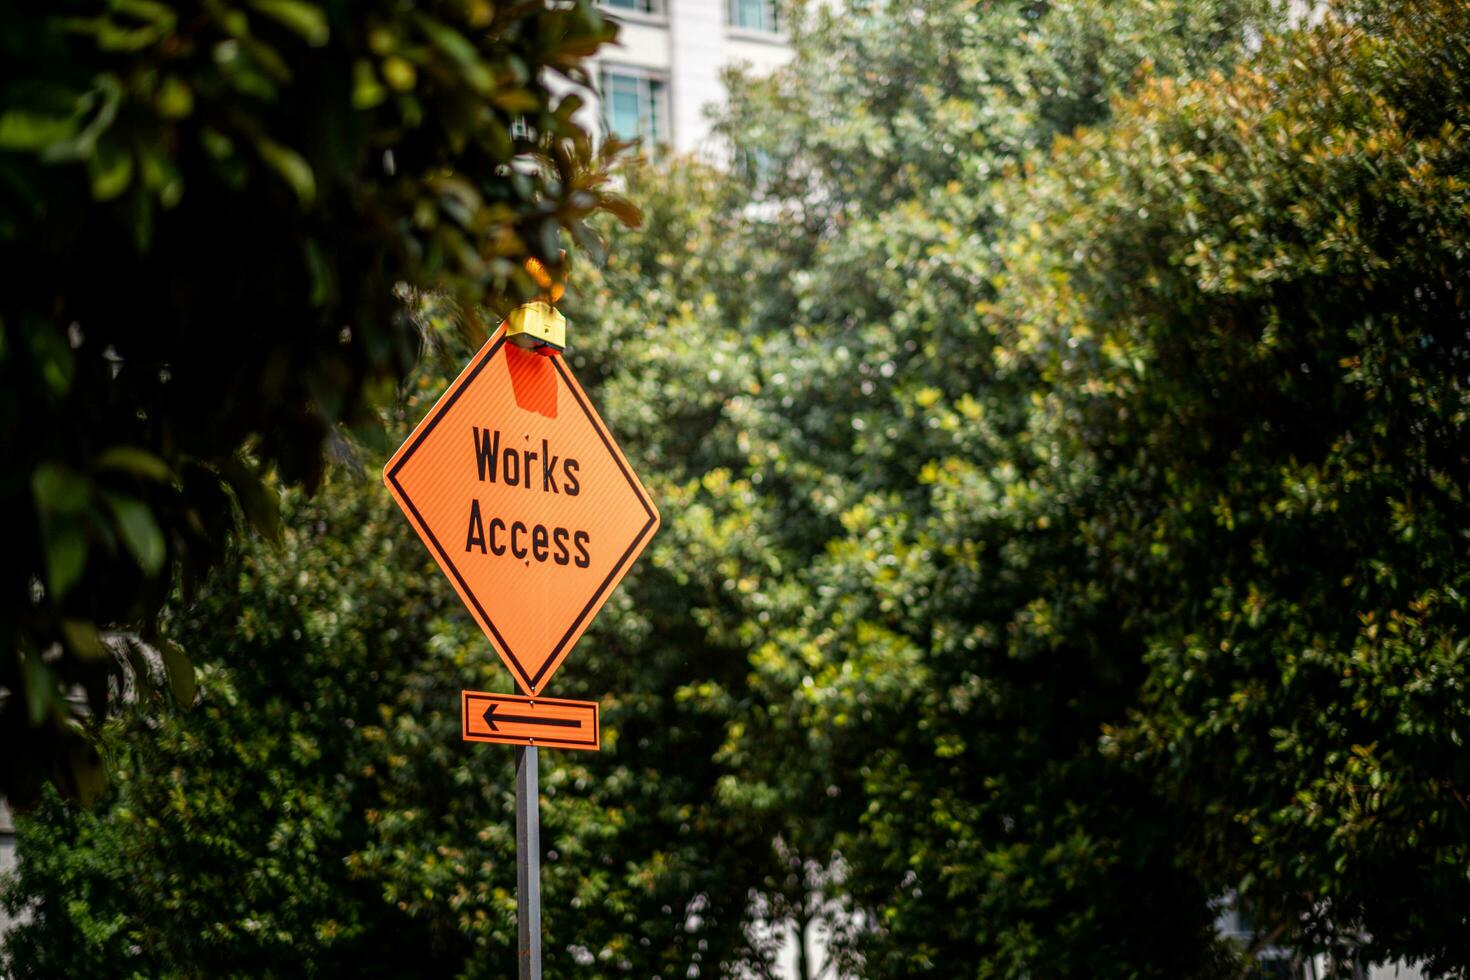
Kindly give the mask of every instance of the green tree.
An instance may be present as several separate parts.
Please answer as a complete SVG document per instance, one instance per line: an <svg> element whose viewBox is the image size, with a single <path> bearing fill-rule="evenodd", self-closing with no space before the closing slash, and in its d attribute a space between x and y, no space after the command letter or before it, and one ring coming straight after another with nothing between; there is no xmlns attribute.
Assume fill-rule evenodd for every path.
<svg viewBox="0 0 1470 980"><path fill-rule="evenodd" d="M583 218L603 205L629 212L601 187L605 168L571 118L579 100L551 93L553 73L585 82L584 59L614 34L589 3L496 5L482 2L357 3L262 0L235 3L15 2L0 5L0 261L7 273L0 305L0 427L8 453L0 500L7 535L0 620L0 793L23 805L49 780L70 794L91 795L104 777L67 695L80 689L95 717L105 714L119 659L162 653L175 694L189 701L194 683L187 655L158 631L158 612L176 582L192 591L233 543L240 520L271 536L279 525L269 472L288 485L317 486L342 430L374 424L374 400L391 391L416 357L415 335L393 292L399 282L444 289L469 310L485 298L530 290L519 263L528 254L555 262L565 229L587 239Z"/></svg>
<svg viewBox="0 0 1470 980"><path fill-rule="evenodd" d="M835 889L869 916L853 947L867 975L1200 975L1242 968L1212 937L1213 900L1235 891L1270 940L1349 963L1417 958L1450 975L1465 974L1464 611L1463 129L1465 22L1459 7L1364 5L1314 31L1240 31L1238 45L1198 44L1171 58L1168 28L1140 48L1159 57L1103 87L1085 84L1093 29L1147 23L1148 4L1110 14L1071 4L1012 10L1024 26L1011 58L976 59L980 110L924 108L942 86L882 61L883 52L956 71L947 47L915 57L916 36L845 46L845 35L900 34L918 22L961 37L975 9L887 11L820 29L815 56L739 110L792 106L796 118L767 123L749 160L792 219L773 233L796 324L762 341L758 396L730 398L750 459L733 472L724 509L752 520L776 546L731 574L732 592L750 582L738 624L752 641L752 675L725 750L732 804L776 822L784 842L840 869ZM908 124L953 148L979 133L1037 132L968 172L945 152L933 154L945 183L919 193L930 142L899 138ZM1045 91L1097 93L1102 102L1046 109L1081 132L1037 125ZM829 78L851 79L847 103L801 102ZM994 22L979 34L993 47L1013 36ZM1196 6L1200 24L1243 22ZM1159 6L1154 25L1177 28L1176 10ZM946 141L946 117L971 124Z"/></svg>
<svg viewBox="0 0 1470 980"><path fill-rule="evenodd" d="M722 627L750 645L752 674L744 688L720 692L740 702L722 758L728 805L775 828L783 851L825 875L771 875L801 926L801 909L833 910L844 953L871 976L1199 974L1229 959L1214 942L1209 887L1180 866L1171 810L1149 784L1099 751L1100 725L1126 716L1144 672L1122 641L1127 612L1083 573L1090 558L1064 518L1087 473L1042 453L1028 435L1038 376L997 364L994 338L979 313L996 298L997 243L1014 226L1011 186L1025 183L1054 138L1084 123L1105 126L1114 99L1151 74L1200 78L1247 55L1249 42L1276 22L1268 4L973 4L861 5L855 17L817 17L787 75L743 85L725 130L742 148L770 224L748 233L773 258L721 312L755 336L756 367L729 380L726 414L740 450L712 504L759 546L728 553L727 589L739 603L738 619ZM800 901L811 882L831 891L834 903Z"/></svg>
<svg viewBox="0 0 1470 980"><path fill-rule="evenodd" d="M1039 374L1041 401L1028 432L1036 445L1091 474L1075 531L1097 551L1089 570L1104 591L1120 596L1133 635L1127 649L1147 670L1136 704L1103 731L1103 751L1156 788L1176 811L1182 866L1215 891L1235 890L1263 933L1303 951L1332 953L1339 963L1423 959L1435 976L1470 973L1470 765L1463 747L1470 718L1470 561L1467 557L1470 389L1465 243L1469 237L1470 14L1461 3L1359 5L1312 28L1271 40L1237 72L1175 85L1160 79L1118 108L1113 124L1064 142L1016 207L1041 230L1006 245L1006 281L993 320L1007 357Z"/></svg>

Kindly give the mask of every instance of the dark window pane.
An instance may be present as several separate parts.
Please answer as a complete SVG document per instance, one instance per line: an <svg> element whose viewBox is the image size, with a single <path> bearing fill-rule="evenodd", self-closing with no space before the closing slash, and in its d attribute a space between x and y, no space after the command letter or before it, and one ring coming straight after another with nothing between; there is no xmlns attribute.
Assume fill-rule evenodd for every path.
<svg viewBox="0 0 1470 980"><path fill-rule="evenodd" d="M733 26L745 29L773 32L777 29L777 22L774 3L770 0L730 0L730 21Z"/></svg>
<svg viewBox="0 0 1470 980"><path fill-rule="evenodd" d="M666 82L643 75L607 69L603 74L602 95L604 123L609 134L622 139L642 138L650 144L666 141Z"/></svg>

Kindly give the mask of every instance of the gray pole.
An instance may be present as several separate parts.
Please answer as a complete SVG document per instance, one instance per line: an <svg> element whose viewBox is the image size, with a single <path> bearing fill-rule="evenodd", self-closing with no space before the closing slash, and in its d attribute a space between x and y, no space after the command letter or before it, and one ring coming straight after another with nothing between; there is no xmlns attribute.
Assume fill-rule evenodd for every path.
<svg viewBox="0 0 1470 980"><path fill-rule="evenodd" d="M539 809L538 748L532 747L516 747L516 810L519 980L542 980Z"/></svg>

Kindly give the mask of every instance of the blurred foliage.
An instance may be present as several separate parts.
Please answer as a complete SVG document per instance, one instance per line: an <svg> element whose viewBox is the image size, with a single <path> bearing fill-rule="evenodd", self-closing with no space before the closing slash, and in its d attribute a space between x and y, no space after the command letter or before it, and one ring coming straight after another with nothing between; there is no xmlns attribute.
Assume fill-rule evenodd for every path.
<svg viewBox="0 0 1470 980"><path fill-rule="evenodd" d="M724 131L737 179L682 162L627 175L648 224L617 235L604 268L578 270L566 301L574 365L663 511L666 526L574 652L557 693L604 701L604 752L544 755L548 973L593 976L775 975L771 926L825 935L835 964L860 977L1242 976L1246 954L1215 935L1213 918L1230 895L1277 947L1330 954L1335 970L1392 958L1426 960L1436 975L1468 976L1466 536L1466 11L1452 0L1355 3L1293 28L1270 2L928 2L814 9L791 23L797 59L768 81L735 75ZM103 814L60 807L21 823L22 876L8 894L37 917L9 942L10 970L41 949L72 973L283 972L294 943L318 971L505 973L513 932L510 750L457 742L456 691L506 678L382 490L338 472L314 504L292 496L282 553L250 545L238 574L180 614L179 633L211 652L199 711L114 721L108 740L124 774ZM399 432L422 413L468 350L431 308L430 361L394 417ZM135 897L174 889L167 916Z"/></svg>
<svg viewBox="0 0 1470 980"><path fill-rule="evenodd" d="M603 186L610 143L597 153L571 118L581 101L552 94L553 74L585 82L584 60L615 34L589 3L385 2L75 0L53 3L5 0L0 9L0 251L7 282L0 300L0 427L8 456L0 493L7 536L0 621L0 793L25 806L47 780L86 799L105 778L67 697L80 690L93 716L105 715L118 664L163 656L173 692L187 703L194 684L189 658L161 632L157 612L177 581L188 596L229 549L241 521L270 537L280 532L271 471L285 484L316 488L344 428L375 425L374 405L400 381L417 356L416 337L393 292L398 282L441 288L464 306L533 289L519 264L527 254L557 261L565 230L591 243L584 218L603 207L632 218L631 206Z"/></svg>

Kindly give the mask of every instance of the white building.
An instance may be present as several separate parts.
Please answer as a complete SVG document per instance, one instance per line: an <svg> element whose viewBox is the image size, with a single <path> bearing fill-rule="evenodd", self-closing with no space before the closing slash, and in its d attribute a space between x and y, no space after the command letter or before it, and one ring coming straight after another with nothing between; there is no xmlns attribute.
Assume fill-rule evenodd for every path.
<svg viewBox="0 0 1470 980"><path fill-rule="evenodd" d="M642 137L645 143L666 146L677 153L714 156L705 109L726 99L720 72L739 63L763 74L785 63L791 55L775 0L601 0L601 10L620 25L619 43L600 52L593 62L598 87L579 121L589 129L625 138Z"/></svg>

